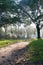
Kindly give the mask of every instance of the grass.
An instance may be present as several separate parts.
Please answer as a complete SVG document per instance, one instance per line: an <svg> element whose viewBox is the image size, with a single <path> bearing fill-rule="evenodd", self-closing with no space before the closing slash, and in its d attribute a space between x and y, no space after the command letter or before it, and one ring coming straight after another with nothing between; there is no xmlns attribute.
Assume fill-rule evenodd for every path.
<svg viewBox="0 0 43 65"><path fill-rule="evenodd" d="M23 40L14 40L10 39L12 40L0 40L0 48L3 47L10 45L15 43L25 41Z"/></svg>
<svg viewBox="0 0 43 65"><path fill-rule="evenodd" d="M40 40L37 39L35 40L30 41L30 44L28 46L28 50L26 51L26 55L25 53L27 59L33 62L43 62L43 39L38 39Z"/></svg>

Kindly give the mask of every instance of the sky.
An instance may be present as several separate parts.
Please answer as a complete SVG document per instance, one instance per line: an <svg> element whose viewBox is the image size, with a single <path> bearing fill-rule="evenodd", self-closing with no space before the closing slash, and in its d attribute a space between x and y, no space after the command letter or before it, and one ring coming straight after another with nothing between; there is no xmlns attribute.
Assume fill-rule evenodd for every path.
<svg viewBox="0 0 43 65"><path fill-rule="evenodd" d="M18 3L22 0L15 0L16 3Z"/></svg>

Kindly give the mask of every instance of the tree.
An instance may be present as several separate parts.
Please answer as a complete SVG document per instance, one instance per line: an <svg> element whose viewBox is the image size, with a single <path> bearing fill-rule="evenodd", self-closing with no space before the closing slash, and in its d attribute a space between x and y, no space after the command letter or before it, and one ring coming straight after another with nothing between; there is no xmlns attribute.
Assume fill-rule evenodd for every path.
<svg viewBox="0 0 43 65"><path fill-rule="evenodd" d="M6 24L6 23L9 24L9 23L16 23L16 22L20 22L23 21L26 17L30 18L28 20L34 23L35 23L37 29L37 37L40 38L40 29L42 28L43 25L40 26L40 24L43 19L43 11L42 11L43 10L43 0L21 0L19 4L15 2L15 0L0 0L0 18L2 21L1 16L3 14L3 12L5 12L8 13L9 12L11 17L11 14L13 14L14 17L14 13L16 15L15 17L11 18L11 21L8 22L8 21L7 21L8 19L5 19L3 22ZM1 21L0 23L2 23ZM25 17L25 16L27 16ZM15 21L17 21L15 22ZM1 26L1 24L0 25ZM16 14L15 13L16 13ZM9 18L10 19L10 18ZM6 20L6 21L5 20ZM3 24L2 24L3 25Z"/></svg>
<svg viewBox="0 0 43 65"><path fill-rule="evenodd" d="M15 23L16 25L17 22L21 23L21 20L19 16L18 7L15 2L15 0L0 0L0 27L4 26L5 28L5 39L6 37L7 25L8 24L14 24ZM13 15L12 17L10 16ZM19 29L19 26L18 27ZM18 32L19 32L19 31L18 30Z"/></svg>
<svg viewBox="0 0 43 65"><path fill-rule="evenodd" d="M16 23L18 21L18 22L21 22L20 17L18 16L19 12L18 12L18 8L17 5L15 4L15 0L0 0L0 20L1 22L0 22L0 28L3 24ZM11 17L11 14L13 15L13 18ZM4 22L2 23L2 21ZM15 14L15 13L17 13ZM3 15L4 14L4 15ZM16 14L17 14L17 15ZM15 15L15 16L14 16Z"/></svg>
<svg viewBox="0 0 43 65"><path fill-rule="evenodd" d="M41 26L40 22L41 23L42 20L43 22L43 10L42 12L43 8L43 0L21 0L20 4L19 5L20 9L26 14L27 14L33 23L35 23L37 31L37 37L40 38L40 29L42 28L43 24Z"/></svg>

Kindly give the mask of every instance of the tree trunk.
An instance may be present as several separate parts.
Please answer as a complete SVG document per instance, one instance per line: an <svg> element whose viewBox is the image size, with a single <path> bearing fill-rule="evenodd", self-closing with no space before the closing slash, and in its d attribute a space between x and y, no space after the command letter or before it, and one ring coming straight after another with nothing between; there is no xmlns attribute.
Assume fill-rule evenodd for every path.
<svg viewBox="0 0 43 65"><path fill-rule="evenodd" d="M5 25L5 39L7 39L7 34L6 36L7 30L7 25Z"/></svg>
<svg viewBox="0 0 43 65"><path fill-rule="evenodd" d="M39 25L41 24L37 24L36 26L37 32L37 37L39 40L40 36L40 30Z"/></svg>

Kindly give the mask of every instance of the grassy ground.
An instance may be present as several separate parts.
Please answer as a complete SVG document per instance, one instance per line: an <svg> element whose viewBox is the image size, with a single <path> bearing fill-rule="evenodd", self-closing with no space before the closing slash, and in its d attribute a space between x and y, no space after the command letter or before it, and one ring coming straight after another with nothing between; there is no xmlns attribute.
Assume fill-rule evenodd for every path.
<svg viewBox="0 0 43 65"><path fill-rule="evenodd" d="M0 40L0 48L3 47L7 46L11 44L24 41L25 40L14 40L10 39L12 40Z"/></svg>
<svg viewBox="0 0 43 65"><path fill-rule="evenodd" d="M38 41L37 39L35 40L30 41L30 44L28 46L28 50L26 51L26 55L25 53L27 59L33 62L43 62L43 39L39 39Z"/></svg>

